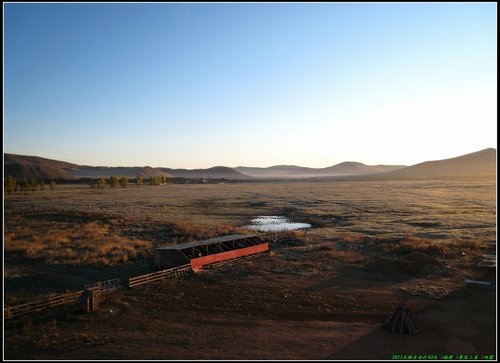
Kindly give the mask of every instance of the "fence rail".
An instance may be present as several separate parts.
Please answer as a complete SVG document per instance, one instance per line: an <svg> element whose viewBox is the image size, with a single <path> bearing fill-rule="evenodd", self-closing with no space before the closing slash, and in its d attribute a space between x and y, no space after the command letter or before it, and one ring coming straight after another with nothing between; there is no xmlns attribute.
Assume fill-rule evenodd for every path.
<svg viewBox="0 0 500 363"><path fill-rule="evenodd" d="M34 312L40 311L46 309L65 304L73 303L77 303L79 298L82 294L83 290L79 290L51 296L47 298L13 306L4 308L4 319L8 319ZM100 294L106 294L115 291L120 288L119 279L106 280L108 281L97 282L93 284L87 285L84 288L94 291Z"/></svg>
<svg viewBox="0 0 500 363"><path fill-rule="evenodd" d="M191 264L186 264L172 268L151 273L135 277L129 277L128 282L128 286L129 288L138 286L152 282L171 277L180 277L192 273Z"/></svg>
<svg viewBox="0 0 500 363"><path fill-rule="evenodd" d="M119 278L115 278L117 279L113 279L104 281L97 282L93 284L87 285L86 284L84 288L98 292L100 294L105 294L113 292L117 290L121 287Z"/></svg>
<svg viewBox="0 0 500 363"><path fill-rule="evenodd" d="M79 298L83 294L83 289L62 294L51 296L47 298L13 306L4 308L4 319L9 319L30 313L35 312L65 304L77 303ZM151 282L170 277L178 277L186 275L192 272L190 263L188 264L169 269L155 272L137 277L129 278L128 287L133 287L142 285ZM98 282L83 287L101 294L105 294L113 292L117 290L121 287L119 278L110 280Z"/></svg>
<svg viewBox="0 0 500 363"><path fill-rule="evenodd" d="M35 301L10 307L4 308L4 319L8 319L23 315L29 313L34 312L53 307L65 304L76 303L82 292L81 290L76 291L49 297L48 298Z"/></svg>

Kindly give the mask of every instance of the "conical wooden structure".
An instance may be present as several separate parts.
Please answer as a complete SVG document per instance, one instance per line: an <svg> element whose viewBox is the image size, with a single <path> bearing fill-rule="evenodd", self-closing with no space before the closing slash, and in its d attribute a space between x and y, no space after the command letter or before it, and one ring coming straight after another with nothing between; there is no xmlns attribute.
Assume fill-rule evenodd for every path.
<svg viewBox="0 0 500 363"><path fill-rule="evenodd" d="M407 334L415 334L419 331L414 320L413 315L404 305L399 305L393 312L387 321L381 326L392 333Z"/></svg>

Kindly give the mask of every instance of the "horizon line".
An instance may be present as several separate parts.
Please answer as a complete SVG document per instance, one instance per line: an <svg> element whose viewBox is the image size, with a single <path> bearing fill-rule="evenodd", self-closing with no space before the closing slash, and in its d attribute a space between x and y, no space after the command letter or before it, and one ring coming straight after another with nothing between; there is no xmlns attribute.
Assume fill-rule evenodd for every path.
<svg viewBox="0 0 500 363"><path fill-rule="evenodd" d="M139 168L163 168L175 170L199 170L223 167L233 169L240 168L258 168L263 169L275 167L293 167L313 169L324 169L346 163L355 163L362 164L366 166L397 166L406 167L420 164L421 163L432 161L446 160L479 152L489 150L496 150L494 146L464 154L442 159L425 160L414 164L388 164L384 163L372 164L367 164L357 161L343 161L339 163L322 167L312 167L293 164L276 164L268 166L248 166L240 165L236 166L218 165L202 168L204 167L191 168L191 169L183 167L177 168L164 166L138 165L129 166L123 165L102 165L80 164L73 162L36 155L21 154L3 151L3 163L5 167L4 155L6 154L28 157L35 157L54 161L63 162L80 166L115 168L130 168L134 167Z"/></svg>

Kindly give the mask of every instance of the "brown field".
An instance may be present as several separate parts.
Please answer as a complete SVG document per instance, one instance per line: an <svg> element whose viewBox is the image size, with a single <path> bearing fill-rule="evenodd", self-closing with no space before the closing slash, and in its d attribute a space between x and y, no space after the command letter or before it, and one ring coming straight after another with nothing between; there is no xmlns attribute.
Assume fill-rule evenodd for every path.
<svg viewBox="0 0 500 363"><path fill-rule="evenodd" d="M496 354L496 270L477 267L483 254L496 254L496 180L455 181L356 182L272 182L149 186L99 190L81 185L58 185L56 189L26 194L4 195L4 305L10 306L64 291L81 289L85 284L119 277L123 279L153 271L153 247L241 232L251 219L259 215L283 215L293 221L310 223L312 228L271 243L269 253L225 263L179 279L169 279L132 289L125 288L106 296L98 312L86 314L79 312L77 306L67 306L4 321L4 359L132 359L238 359L289 360L390 359L408 355L454 356L465 355L484 359ZM392 334L382 329L381 325L401 302L414 313L419 333L413 336ZM466 279L491 280L492 286L481 288L464 284Z"/></svg>

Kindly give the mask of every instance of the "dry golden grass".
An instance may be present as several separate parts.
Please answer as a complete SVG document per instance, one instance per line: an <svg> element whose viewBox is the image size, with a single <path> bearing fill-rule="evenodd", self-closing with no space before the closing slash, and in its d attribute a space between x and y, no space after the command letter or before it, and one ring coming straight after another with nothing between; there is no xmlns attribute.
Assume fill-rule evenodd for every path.
<svg viewBox="0 0 500 363"><path fill-rule="evenodd" d="M409 236L406 236L402 239L398 239L386 242L382 242L382 248L384 252L405 253L416 251L425 253L429 255L443 256L449 254L466 251L479 253L487 248L487 244L481 241L461 240L456 240L445 242Z"/></svg>
<svg viewBox="0 0 500 363"><path fill-rule="evenodd" d="M420 238L407 236L400 240L396 240L382 243L382 249L386 252L404 253L408 253L413 251L417 251L435 255L438 254L445 254L449 252L449 248L448 244L438 241L431 241Z"/></svg>
<svg viewBox="0 0 500 363"><path fill-rule="evenodd" d="M143 258L151 258L155 244L154 241L139 238L135 236L126 237L122 234L124 225L130 224L130 218L122 216L105 220L91 220L91 214L88 220L71 222L55 220L60 219L64 212L45 211L41 210L36 212L30 211L29 218L22 214L15 216L10 216L4 232L4 252L20 254L33 259L41 259L48 264L101 265L114 265ZM226 223L214 225L199 223L179 219L172 221L168 224L171 238L168 239L167 244L174 244L197 240L206 239L234 233L245 233L245 229L236 227ZM71 211L67 213L70 221L75 212ZM164 241L155 241L160 244Z"/></svg>
<svg viewBox="0 0 500 363"><path fill-rule="evenodd" d="M9 223L6 227L4 238L4 252L22 254L30 258L43 259L47 264L60 263L64 264L85 265L94 264L111 265L125 262L149 255L151 253L152 243L135 238L125 238L111 232L109 224L100 222L72 223L57 223L17 218L23 223Z"/></svg>
<svg viewBox="0 0 500 363"><path fill-rule="evenodd" d="M173 227L173 234L180 236L173 239L172 242L174 244L178 242L191 241L213 238L218 236L231 234L241 232L242 228L237 228L229 224L210 225L182 220L176 220L171 223Z"/></svg>
<svg viewBox="0 0 500 363"><path fill-rule="evenodd" d="M366 260L366 256L365 256L359 252L353 251L344 251L339 249L331 243L323 243L318 246L317 251L317 255L319 260L325 262L340 261L345 264L355 264Z"/></svg>

